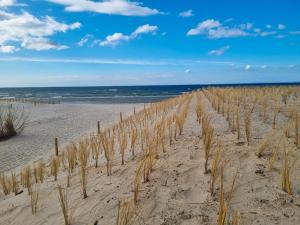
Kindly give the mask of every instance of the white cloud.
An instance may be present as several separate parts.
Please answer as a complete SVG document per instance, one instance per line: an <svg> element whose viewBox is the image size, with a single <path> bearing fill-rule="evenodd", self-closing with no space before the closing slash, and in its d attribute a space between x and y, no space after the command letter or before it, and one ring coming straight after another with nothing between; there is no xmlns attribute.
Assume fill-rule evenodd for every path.
<svg viewBox="0 0 300 225"><path fill-rule="evenodd" d="M290 34L295 35L300 35L300 31L293 31L289 32Z"/></svg>
<svg viewBox="0 0 300 225"><path fill-rule="evenodd" d="M276 35L275 38L278 39L282 39L286 37L286 35L285 35L279 34L281 35Z"/></svg>
<svg viewBox="0 0 300 225"><path fill-rule="evenodd" d="M248 64L247 66L246 64L244 69L248 71L249 70L251 69L251 65Z"/></svg>
<svg viewBox="0 0 300 225"><path fill-rule="evenodd" d="M90 39L91 38L94 36L90 34L88 34L84 36L77 44L77 45L81 47L85 45Z"/></svg>
<svg viewBox="0 0 300 225"><path fill-rule="evenodd" d="M278 28L279 30L283 30L287 27L283 24L278 24Z"/></svg>
<svg viewBox="0 0 300 225"><path fill-rule="evenodd" d="M112 35L108 35L105 40L100 42L100 46L110 46L114 47L119 44L123 41L128 41L130 40L130 36L122 34L123 33L115 33Z"/></svg>
<svg viewBox="0 0 300 225"><path fill-rule="evenodd" d="M268 24L266 26L267 29L272 29L272 25Z"/></svg>
<svg viewBox="0 0 300 225"><path fill-rule="evenodd" d="M179 16L182 17L190 17L194 16L193 12L190 8L190 10L184 11L179 13Z"/></svg>
<svg viewBox="0 0 300 225"><path fill-rule="evenodd" d="M208 54L210 55L214 55L218 56L223 55L226 51L230 49L230 46L228 45L226 46L225 46L219 49L209 51Z"/></svg>
<svg viewBox="0 0 300 225"><path fill-rule="evenodd" d="M195 35L204 34L202 33L206 32L211 29L216 28L221 26L222 25L218 22L220 21L216 21L213 19L209 19L205 21L204 21L200 23L199 23L197 27L188 31L187 35L189 36L191 35Z"/></svg>
<svg viewBox="0 0 300 225"><path fill-rule="evenodd" d="M21 46L26 49L41 51L48 50L52 50L50 49L57 50L61 50L66 49L69 47L67 46L58 44L49 40L49 39L41 37L36 37L38 38L27 38L22 42Z"/></svg>
<svg viewBox="0 0 300 225"><path fill-rule="evenodd" d="M263 65L262 64L261 69L267 69L268 67L268 65Z"/></svg>
<svg viewBox="0 0 300 225"><path fill-rule="evenodd" d="M260 36L264 37L276 34L276 31L266 31L259 33Z"/></svg>
<svg viewBox="0 0 300 225"><path fill-rule="evenodd" d="M71 12L82 12L86 11L89 12L93 12L105 14L110 14L128 16L146 16L158 14L160 13L158 10L145 7L139 2L133 2L126 0L105 0L96 2L91 0L48 0L48 1L65 6L65 10Z"/></svg>
<svg viewBox="0 0 300 225"><path fill-rule="evenodd" d="M156 26L152 26L148 24L146 24L141 26L140 26L133 32L131 36L134 37L136 37L141 34L145 34L150 33L155 34L158 29L158 27Z"/></svg>
<svg viewBox="0 0 300 225"><path fill-rule="evenodd" d="M176 63L175 62L170 61L154 60L156 61L142 60L120 59L112 59L90 58L59 58L43 58L21 57L0 57L0 62L30 62L51 63L55 63L76 64L97 64L102 65L102 64L123 65L158 65L156 66L165 65L174 65ZM180 62L176 62L177 66L181 61Z"/></svg>
<svg viewBox="0 0 300 225"><path fill-rule="evenodd" d="M192 71L190 69L186 69L185 72L186 73L190 73Z"/></svg>
<svg viewBox="0 0 300 225"><path fill-rule="evenodd" d="M242 29L241 28L224 26L218 21L213 19L209 19L199 23L197 27L189 30L187 34L188 36L195 35L206 35L208 38L213 39L227 38L244 36L248 36L249 34Z"/></svg>
<svg viewBox="0 0 300 225"><path fill-rule="evenodd" d="M251 30L253 28L253 24L251 23L247 23L245 24L241 24L240 27L242 30Z"/></svg>
<svg viewBox="0 0 300 225"><path fill-rule="evenodd" d="M55 43L48 38L58 32L63 32L80 28L81 24L77 22L69 25L64 23L57 22L54 18L47 16L40 19L34 16L27 12L23 12L19 14L10 13L0 10L0 45L2 46L13 45L16 50L18 45L25 49L42 50L56 49L57 50L65 49L66 46Z"/></svg>
<svg viewBox="0 0 300 225"><path fill-rule="evenodd" d="M14 46L8 45L0 45L0 52L5 53L12 53L18 51L19 49Z"/></svg>
<svg viewBox="0 0 300 225"><path fill-rule="evenodd" d="M14 0L0 0L0 7L5 7L12 6L16 4L16 1Z"/></svg>
<svg viewBox="0 0 300 225"><path fill-rule="evenodd" d="M111 35L108 35L104 41L100 41L100 46L109 46L114 47L124 41L129 41L134 39L138 37L143 34L148 34L150 33L155 34L158 29L158 27L156 26L152 26L148 24L146 24L141 26L140 26L134 31L129 35L125 35L122 33L115 33Z"/></svg>

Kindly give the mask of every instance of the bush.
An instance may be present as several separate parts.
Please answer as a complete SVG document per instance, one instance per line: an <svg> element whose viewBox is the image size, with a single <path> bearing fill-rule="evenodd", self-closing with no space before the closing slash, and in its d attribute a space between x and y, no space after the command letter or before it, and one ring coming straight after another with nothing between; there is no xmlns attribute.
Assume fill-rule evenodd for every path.
<svg viewBox="0 0 300 225"><path fill-rule="evenodd" d="M24 109L19 109L13 108L11 104L10 106L0 106L0 141L6 140L19 134L24 130L28 117L25 113Z"/></svg>

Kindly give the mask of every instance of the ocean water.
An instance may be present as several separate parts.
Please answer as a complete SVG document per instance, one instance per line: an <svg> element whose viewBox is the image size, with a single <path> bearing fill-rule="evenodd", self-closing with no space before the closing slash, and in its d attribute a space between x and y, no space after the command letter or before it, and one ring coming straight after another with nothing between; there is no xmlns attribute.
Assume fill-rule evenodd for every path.
<svg viewBox="0 0 300 225"><path fill-rule="evenodd" d="M202 87L201 85L173 85L171 86L120 86L98 87L46 87L36 88L38 87L30 88L0 88L0 99L18 99L50 101L65 103L145 103L154 102L173 97Z"/></svg>
<svg viewBox="0 0 300 225"><path fill-rule="evenodd" d="M284 84L276 84L266 83L264 84L243 84L209 85L172 85L150 86L124 86L90 87L45 87L37 88L39 87L29 88L0 88L0 99L19 99L34 100L51 101L65 103L145 103L154 102L180 95L180 94L210 86L251 86L264 85L262 86L271 85L282 85ZM285 83L284 85L294 85L297 83Z"/></svg>

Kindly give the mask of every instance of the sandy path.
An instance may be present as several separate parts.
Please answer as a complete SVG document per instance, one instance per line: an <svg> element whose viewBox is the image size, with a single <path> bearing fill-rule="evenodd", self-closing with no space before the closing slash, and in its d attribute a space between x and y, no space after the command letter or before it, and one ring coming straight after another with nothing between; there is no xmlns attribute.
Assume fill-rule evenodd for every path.
<svg viewBox="0 0 300 225"><path fill-rule="evenodd" d="M95 131L97 126L97 121L101 121L101 126L106 127L114 123L119 117L119 112L128 113L132 113L134 106L141 108L143 104L68 104L46 105L39 105L35 107L31 104L17 104L17 107L24 107L26 112L29 112L29 118L27 127L21 135L0 143L0 171L6 171L21 166L34 159L45 155L51 153L54 146L54 138L57 137L61 145L70 143L71 141Z"/></svg>

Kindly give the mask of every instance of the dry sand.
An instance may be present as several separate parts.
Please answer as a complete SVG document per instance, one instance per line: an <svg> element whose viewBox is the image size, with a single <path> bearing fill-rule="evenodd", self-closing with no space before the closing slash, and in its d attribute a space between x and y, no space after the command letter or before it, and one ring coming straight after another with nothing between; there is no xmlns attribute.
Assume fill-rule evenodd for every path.
<svg viewBox="0 0 300 225"><path fill-rule="evenodd" d="M54 152L54 139L56 136L59 140L59 145L69 144L72 141L97 130L97 121L101 121L101 126L107 127L113 124L119 117L119 113L122 112L126 115L133 112L134 105L138 109L142 107L142 104L58 104L54 105L44 104L35 106L32 104L13 104L20 109L24 107L25 112L29 115L28 123L24 131L21 135L0 143L0 171L6 171L23 165L32 160L34 160Z"/></svg>
<svg viewBox="0 0 300 225"><path fill-rule="evenodd" d="M168 147L166 153L161 153L155 165L154 171L150 176L150 182L143 184L138 204L138 218L135 224L150 225L183 225L216 224L219 204L218 195L211 196L209 192L209 175L204 174L204 152L199 125L196 120L194 99L184 128L184 132L173 145ZM259 141L258 137L262 129L266 131L271 130L271 121L262 124L255 112L253 121L254 137L253 142L249 147L242 141L236 141L236 135L231 132L225 118L215 112L206 98L205 106L213 118L213 124L217 133L217 137L222 141L228 163L225 172L225 189L228 191L237 167L240 170L230 207L230 212L238 211L242 218L240 224L247 225L253 224L270 225L295 225L300 224L300 201L299 170L296 171L297 176L294 181L294 195L291 196L281 190L280 175L281 159L276 163L275 170L270 171L266 168L267 162L265 158L258 158L255 154ZM71 186L68 190L69 201L74 211L73 225L94 225L97 220L99 225L111 225L115 224L118 202L119 200L133 195L133 181L137 164L127 155L125 165L121 166L119 157L114 164L112 177L106 177L103 160L99 169L90 168L88 183L88 199L82 200L78 174L71 178ZM56 184L50 176L40 188L40 197L38 205L38 211L36 215L31 215L30 198L25 192L17 196L0 196L0 225L59 225L63 224L63 218L58 204ZM59 178L59 183L65 183L67 173L60 173ZM284 118L279 118L283 124Z"/></svg>

